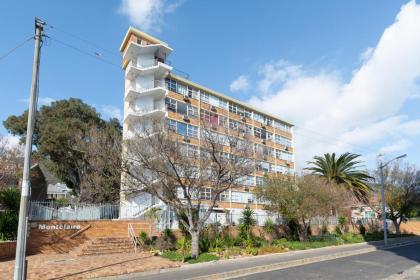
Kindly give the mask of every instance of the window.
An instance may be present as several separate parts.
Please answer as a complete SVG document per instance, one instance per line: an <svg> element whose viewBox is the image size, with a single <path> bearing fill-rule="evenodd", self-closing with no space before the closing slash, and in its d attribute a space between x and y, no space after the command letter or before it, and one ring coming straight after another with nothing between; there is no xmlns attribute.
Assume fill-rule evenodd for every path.
<svg viewBox="0 0 420 280"><path fill-rule="evenodd" d="M230 119L229 122L229 128L233 130L238 130L239 122L238 122L234 120Z"/></svg>
<svg viewBox="0 0 420 280"><path fill-rule="evenodd" d="M219 118L217 114L213 113L211 113L210 116L210 123L213 125L217 126L219 123Z"/></svg>
<svg viewBox="0 0 420 280"><path fill-rule="evenodd" d="M219 116L219 125L224 127L228 127L228 118L223 116Z"/></svg>
<svg viewBox="0 0 420 280"><path fill-rule="evenodd" d="M177 133L185 136L187 135L187 124L179 122L177 122Z"/></svg>
<svg viewBox="0 0 420 280"><path fill-rule="evenodd" d="M200 119L207 122L210 122L210 112L205 110L201 110L200 115Z"/></svg>
<svg viewBox="0 0 420 280"><path fill-rule="evenodd" d="M236 114L237 112L237 105L235 104L229 103L229 112L234 113Z"/></svg>
<svg viewBox="0 0 420 280"><path fill-rule="evenodd" d="M195 126L191 125L187 125L187 134L188 136L197 138L198 136L198 128Z"/></svg>
<svg viewBox="0 0 420 280"><path fill-rule="evenodd" d="M204 188L200 193L200 199L205 200L210 200L211 198L211 188Z"/></svg>
<svg viewBox="0 0 420 280"><path fill-rule="evenodd" d="M177 102L177 112L180 114L184 115L188 115L187 109L187 105L186 104L181 102Z"/></svg>
<svg viewBox="0 0 420 280"><path fill-rule="evenodd" d="M188 110L188 116L195 117L197 117L198 113L198 109L195 107L191 105L188 105L187 112Z"/></svg>
<svg viewBox="0 0 420 280"><path fill-rule="evenodd" d="M209 94L205 92L201 91L200 94L201 101L208 103L209 103Z"/></svg>
<svg viewBox="0 0 420 280"><path fill-rule="evenodd" d="M174 131L176 132L177 128L177 122L173 120L167 119L167 125L169 130Z"/></svg>
<svg viewBox="0 0 420 280"><path fill-rule="evenodd" d="M282 145L289 147L291 147L291 140L287 138L280 135L277 135L276 133L275 138L275 142Z"/></svg>
<svg viewBox="0 0 420 280"><path fill-rule="evenodd" d="M254 130L254 136L264 140L268 139L267 138L267 131L264 129L259 128L255 127Z"/></svg>
<svg viewBox="0 0 420 280"><path fill-rule="evenodd" d="M262 186L264 183L264 178L259 176L256 176L256 185L258 186Z"/></svg>
<svg viewBox="0 0 420 280"><path fill-rule="evenodd" d="M169 79L167 79L165 80L167 89L174 92L177 92L177 82L175 80Z"/></svg>
<svg viewBox="0 0 420 280"><path fill-rule="evenodd" d="M230 200L229 195L229 191L225 191L221 193L219 197L221 201L228 201Z"/></svg>
<svg viewBox="0 0 420 280"><path fill-rule="evenodd" d="M176 102L177 104L176 100L169 98L165 98L165 102L166 106L169 111L176 112Z"/></svg>

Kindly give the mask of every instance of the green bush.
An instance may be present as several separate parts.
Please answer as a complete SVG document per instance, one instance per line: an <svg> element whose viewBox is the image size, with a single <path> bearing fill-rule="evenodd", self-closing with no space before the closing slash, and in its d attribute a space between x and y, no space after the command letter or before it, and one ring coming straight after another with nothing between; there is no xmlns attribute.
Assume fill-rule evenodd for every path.
<svg viewBox="0 0 420 280"><path fill-rule="evenodd" d="M345 233L342 236L341 234L341 239L346 243L359 243L364 241L364 240L363 236L359 234Z"/></svg>
<svg viewBox="0 0 420 280"><path fill-rule="evenodd" d="M6 212L0 213L0 234L2 235L2 239L8 240L12 240L16 239L18 226L18 213L14 211L4 211Z"/></svg>
<svg viewBox="0 0 420 280"><path fill-rule="evenodd" d="M149 241L149 239L147 233L143 231L141 231L139 235L140 243L141 241L142 245L148 245Z"/></svg>
<svg viewBox="0 0 420 280"><path fill-rule="evenodd" d="M207 253L203 253L199 255L197 259L191 259L190 255L189 255L184 258L184 257L180 252L174 251L164 251L161 256L168 259L172 261L182 262L184 260L191 264L196 263L206 262L219 260L219 257L215 255Z"/></svg>
<svg viewBox="0 0 420 280"><path fill-rule="evenodd" d="M335 228L335 233L339 235L342 235L342 231L340 227L337 225Z"/></svg>
<svg viewBox="0 0 420 280"><path fill-rule="evenodd" d="M329 233L328 229L328 225L325 223L323 223L321 230L322 235L328 234Z"/></svg>
<svg viewBox="0 0 420 280"><path fill-rule="evenodd" d="M209 251L211 244L211 243L210 239L206 237L202 237L199 241L199 246L200 252L201 252L205 253Z"/></svg>
<svg viewBox="0 0 420 280"><path fill-rule="evenodd" d="M252 255L254 256L258 254L258 249L254 247L248 246L245 250L247 254Z"/></svg>
<svg viewBox="0 0 420 280"><path fill-rule="evenodd" d="M366 228L362 223L359 227L359 231L361 235L365 235L366 233Z"/></svg>
<svg viewBox="0 0 420 280"><path fill-rule="evenodd" d="M164 233L156 239L156 245L160 251L173 250L176 248L176 238L171 229L166 229L162 232Z"/></svg>

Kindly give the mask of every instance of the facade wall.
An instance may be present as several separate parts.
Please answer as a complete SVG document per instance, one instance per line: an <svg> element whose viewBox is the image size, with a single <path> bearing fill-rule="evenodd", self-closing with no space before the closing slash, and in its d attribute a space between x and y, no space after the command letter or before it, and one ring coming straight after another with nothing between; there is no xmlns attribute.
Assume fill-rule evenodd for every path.
<svg viewBox="0 0 420 280"><path fill-rule="evenodd" d="M244 179L243 185L231 191L228 202L221 200L219 204L226 207L242 210L247 205L255 206L258 211L262 208L253 197L252 192L253 187L262 184L264 175L269 172L282 173L294 173L294 167L293 130L292 125L247 104L210 90L169 72L163 76L157 76L158 70L144 74L140 74L135 77L126 77L126 89L134 85L140 93L133 101L125 100L125 119L131 112L141 112L161 109L165 112L161 120L167 123L167 127L177 133L181 141L187 136L189 145L199 145L200 124L205 123L210 124L214 132L221 134L225 133L232 134L242 133L252 141L257 168L252 176ZM133 31L126 39L121 50L125 54L134 43L138 49L141 46L152 45L156 46L156 53L138 52L137 57L131 57L129 61L124 61L123 65L130 65L134 64L141 68L157 65L157 61L165 63L168 45L139 31ZM139 117L137 121L132 118L124 124L124 136L135 135L135 130L140 131L142 126L147 126L151 119ZM158 81L160 86L167 89L164 97L150 95L142 96L141 90L156 85ZM130 198L126 200L127 204L150 203L150 198L145 196L140 198ZM223 152L229 152L228 146ZM262 156L257 157L261 152Z"/></svg>

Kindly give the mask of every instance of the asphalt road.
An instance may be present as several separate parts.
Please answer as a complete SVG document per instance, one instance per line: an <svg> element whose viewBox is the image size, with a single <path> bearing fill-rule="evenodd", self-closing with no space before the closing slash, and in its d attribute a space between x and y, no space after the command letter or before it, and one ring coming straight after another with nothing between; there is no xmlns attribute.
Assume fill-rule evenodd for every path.
<svg viewBox="0 0 420 280"><path fill-rule="evenodd" d="M279 270L255 274L243 277L235 278L236 279L256 280L281 279L295 280L318 279L328 280L330 279L353 280L367 279L371 280L376 279L381 279L400 273L413 267L420 263L420 243L386 250L381 250L364 254L347 257L290 268ZM420 279L419 274L417 279Z"/></svg>

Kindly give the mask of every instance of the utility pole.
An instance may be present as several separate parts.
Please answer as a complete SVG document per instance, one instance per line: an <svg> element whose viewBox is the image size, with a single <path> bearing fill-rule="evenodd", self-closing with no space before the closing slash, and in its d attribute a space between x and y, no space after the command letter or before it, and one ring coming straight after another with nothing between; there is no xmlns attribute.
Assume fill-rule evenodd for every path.
<svg viewBox="0 0 420 280"><path fill-rule="evenodd" d="M25 147L23 176L19 214L18 233L17 237L15 261L14 276L14 280L22 280L26 279L26 263L25 265L26 257L26 242L28 226L28 208L30 193L30 170L32 147L32 142L35 118L37 106L38 85L40 54L43 32L43 27L45 23L37 18L35 18L35 44L33 66L31 88L29 104L26 139Z"/></svg>

